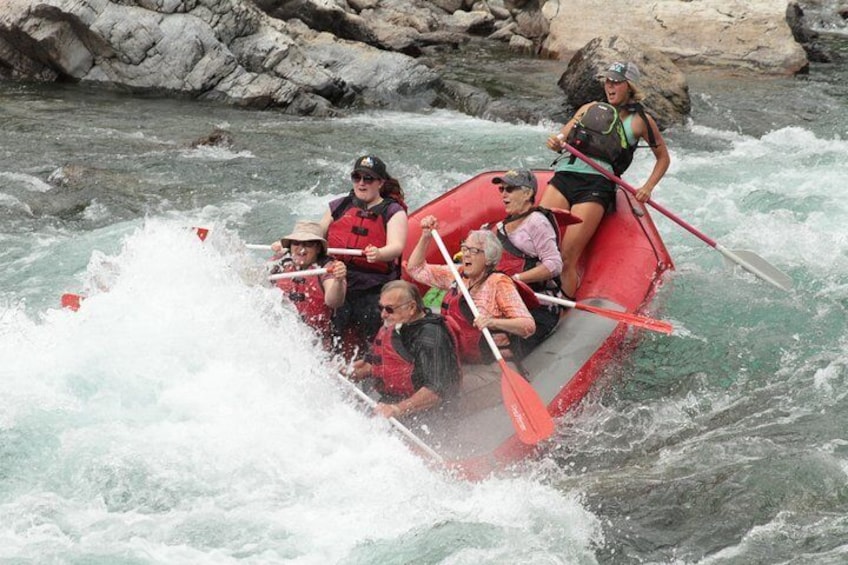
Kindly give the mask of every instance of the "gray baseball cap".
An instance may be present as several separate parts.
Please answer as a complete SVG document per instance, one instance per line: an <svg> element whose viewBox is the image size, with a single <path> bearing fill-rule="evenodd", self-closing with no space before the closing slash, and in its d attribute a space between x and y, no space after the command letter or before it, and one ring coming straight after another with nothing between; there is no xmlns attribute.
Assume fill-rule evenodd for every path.
<svg viewBox="0 0 848 565"><path fill-rule="evenodd" d="M640 72L635 63L629 62L615 62L609 66L602 76L603 78L618 82L627 81L635 84L640 80Z"/></svg>
<svg viewBox="0 0 848 565"><path fill-rule="evenodd" d="M530 188L534 194L537 190L537 182L535 177L532 172L526 169L519 169L515 170L510 170L501 176L494 177L492 180L493 184L502 184L510 186L523 187Z"/></svg>

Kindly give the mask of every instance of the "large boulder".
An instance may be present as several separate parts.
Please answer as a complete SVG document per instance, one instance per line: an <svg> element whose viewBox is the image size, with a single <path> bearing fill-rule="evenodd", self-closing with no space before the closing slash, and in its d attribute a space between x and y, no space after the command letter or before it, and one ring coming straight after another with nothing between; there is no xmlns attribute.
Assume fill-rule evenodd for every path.
<svg viewBox="0 0 848 565"><path fill-rule="evenodd" d="M644 105L655 118L661 130L671 125L683 122L691 107L687 83L684 75L668 57L658 51L645 46L629 42L617 36L595 38L575 53L558 82L567 97L569 105L575 110L587 102L605 99L603 84L599 78L611 63L617 61L633 62L638 66L641 76L637 86L645 96Z"/></svg>
<svg viewBox="0 0 848 565"><path fill-rule="evenodd" d="M776 74L793 74L802 71L808 64L804 50L794 39L786 19L787 0L656 0L649 2L634 2L630 0L605 0L602 6L595 0L550 0L542 11L550 17L550 31L542 50L552 57L566 59L605 30L623 37L647 42L680 65L737 68Z"/></svg>
<svg viewBox="0 0 848 565"><path fill-rule="evenodd" d="M818 32L814 31L808 23L805 12L801 5L793 0L788 3L787 10L787 22L792 32L794 39L802 46L811 62L818 62L827 63L832 62L832 56L826 48L821 45Z"/></svg>

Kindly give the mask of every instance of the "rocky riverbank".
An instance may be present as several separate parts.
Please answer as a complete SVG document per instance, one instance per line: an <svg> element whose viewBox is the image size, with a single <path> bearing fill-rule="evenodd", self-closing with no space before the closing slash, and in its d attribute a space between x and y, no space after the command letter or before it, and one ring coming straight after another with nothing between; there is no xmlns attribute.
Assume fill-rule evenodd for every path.
<svg viewBox="0 0 848 565"><path fill-rule="evenodd" d="M451 59L478 50L505 56L513 52L526 60L558 59L561 67L582 48L585 64L579 75L580 88L567 90L575 81L563 76L558 83L570 100L592 80L599 66L615 56L640 61L654 109L666 124L679 122L689 109L683 70L694 65L780 75L800 72L807 66L807 56L789 26L803 30L803 12L797 3L780 0L665 0L649 3L609 0L602 12L589 0L352 0L332 2L303 0L7 0L0 16L0 75L3 79L84 82L133 91L184 95L236 105L262 108L273 107L297 115L332 115L353 108L417 108L442 105L475 114L513 120L541 118L528 104L514 105L508 92L525 83L521 68L514 68L512 77L466 80L451 78Z"/></svg>

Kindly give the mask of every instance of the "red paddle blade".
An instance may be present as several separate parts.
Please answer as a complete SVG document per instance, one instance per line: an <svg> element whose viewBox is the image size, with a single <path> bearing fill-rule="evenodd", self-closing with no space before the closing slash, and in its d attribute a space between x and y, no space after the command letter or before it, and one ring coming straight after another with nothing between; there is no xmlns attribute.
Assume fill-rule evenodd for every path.
<svg viewBox="0 0 848 565"><path fill-rule="evenodd" d="M582 223L582 219L574 215L569 211L559 208L550 208L551 212L553 213L561 232L563 234L567 226L578 223Z"/></svg>
<svg viewBox="0 0 848 565"><path fill-rule="evenodd" d="M193 227L192 229L194 230L198 237L201 241L205 241L206 237L208 236L209 230L210 229L199 227Z"/></svg>
<svg viewBox="0 0 848 565"><path fill-rule="evenodd" d="M552 436L554 429L554 423L544 404L531 384L525 380L522 376L508 366L504 360L500 358L499 362L502 370L502 393L506 409L512 421L518 437L521 442L529 445L533 445Z"/></svg>
<svg viewBox="0 0 848 565"><path fill-rule="evenodd" d="M673 327L670 323L663 321L627 313L602 308L580 303L576 303L574 308L590 312L636 326L666 334L671 334L673 331Z"/></svg>
<svg viewBox="0 0 848 565"><path fill-rule="evenodd" d="M80 304L84 297L77 294L66 293L61 296L61 304L62 308L67 308L73 311L77 311L80 307Z"/></svg>

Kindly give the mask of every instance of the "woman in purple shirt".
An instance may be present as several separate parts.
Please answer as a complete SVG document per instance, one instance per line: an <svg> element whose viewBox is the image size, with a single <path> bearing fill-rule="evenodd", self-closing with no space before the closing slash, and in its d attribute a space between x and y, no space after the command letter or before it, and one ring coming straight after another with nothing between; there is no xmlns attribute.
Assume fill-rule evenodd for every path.
<svg viewBox="0 0 848 565"><path fill-rule="evenodd" d="M498 187L507 215L496 227L496 233L505 250L497 269L509 275L515 280L526 284L535 292L561 297L559 277L564 266L558 244L560 239L555 217L552 212L534 206L537 189L537 182L532 172L524 169L510 171L492 180ZM520 346L525 355L553 332L559 321L561 308L554 305L542 305L531 310L536 326L536 332L528 338L520 340Z"/></svg>

